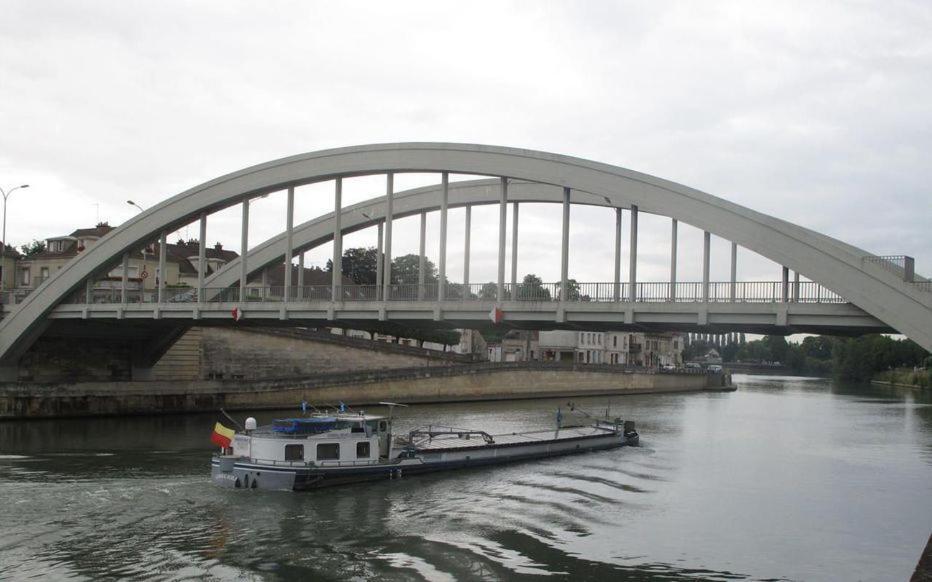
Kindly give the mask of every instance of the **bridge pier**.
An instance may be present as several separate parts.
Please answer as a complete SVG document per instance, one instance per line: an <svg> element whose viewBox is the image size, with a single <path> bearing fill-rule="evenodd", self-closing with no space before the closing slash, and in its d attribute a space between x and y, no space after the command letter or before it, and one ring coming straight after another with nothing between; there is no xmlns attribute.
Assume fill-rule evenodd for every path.
<svg viewBox="0 0 932 582"><path fill-rule="evenodd" d="M677 238L678 222L676 219L672 219L671 234L671 253L670 276L670 284L669 301L675 301L676 295L677 269L677 261L678 245Z"/></svg>
<svg viewBox="0 0 932 582"><path fill-rule="evenodd" d="M342 185L342 178L337 177L335 181L334 216L333 254L332 265L332 282L331 297L333 301L337 301L342 295L341 287L342 277ZM303 265L299 276L303 279ZM290 271L290 257L290 255L287 263Z"/></svg>
<svg viewBox="0 0 932 582"><path fill-rule="evenodd" d="M637 254L638 232L638 207L632 204L630 208L631 215L630 234L629 278L630 284L629 295L629 299L632 303L637 301Z"/></svg>
<svg viewBox="0 0 932 582"><path fill-rule="evenodd" d="M563 188L563 195L562 235L561 244L561 276L560 299L562 303L567 300L568 274L568 258L569 236L570 206L570 188Z"/></svg>
<svg viewBox="0 0 932 582"><path fill-rule="evenodd" d="M499 213L499 233L498 276L497 301L500 305L504 300L505 259L506 245L507 202L507 189L508 185L507 178L501 177Z"/></svg>
<svg viewBox="0 0 932 582"><path fill-rule="evenodd" d="M294 187L287 188L286 211L286 244L283 269L284 278L283 285L283 300L287 302L291 299L292 289L292 269L293 247L294 219ZM333 272L336 273L340 267L335 260L333 267ZM339 225L339 209L335 215L335 220ZM335 239L334 244L338 242Z"/></svg>
<svg viewBox="0 0 932 582"><path fill-rule="evenodd" d="M245 199L242 204L241 235L241 247L240 264L241 268L239 286L239 301L245 301L246 297L246 288L248 273L247 257L248 255L248 238L249 216L249 200Z"/></svg>
<svg viewBox="0 0 932 582"><path fill-rule="evenodd" d="M613 293L613 301L618 302L621 297L620 281L621 273L621 257L622 235L622 208L616 208L615 211L616 216L615 235L614 266Z"/></svg>
<svg viewBox="0 0 932 582"><path fill-rule="evenodd" d="M393 212L394 192L394 174L390 172L386 174L386 201L385 232L385 241L384 245L385 251L383 273L383 293L382 298L387 301L391 299L391 295L392 245Z"/></svg>
<svg viewBox="0 0 932 582"><path fill-rule="evenodd" d="M446 288L446 262L447 240L448 201L449 193L449 172L442 172L442 195L440 213L440 233L438 266L439 272L437 296L437 300L441 302L445 300Z"/></svg>

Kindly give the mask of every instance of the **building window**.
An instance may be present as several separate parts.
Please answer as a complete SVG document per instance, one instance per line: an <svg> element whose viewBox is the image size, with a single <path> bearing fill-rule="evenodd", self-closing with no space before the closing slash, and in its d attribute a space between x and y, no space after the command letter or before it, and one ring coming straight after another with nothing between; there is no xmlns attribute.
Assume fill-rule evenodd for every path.
<svg viewBox="0 0 932 582"><path fill-rule="evenodd" d="M304 446L301 444L289 444L284 446L284 457L286 461L304 461Z"/></svg>
<svg viewBox="0 0 932 582"><path fill-rule="evenodd" d="M371 454L370 449L370 442L366 441L361 442L357 442L356 449L356 455L357 459L369 459Z"/></svg>
<svg viewBox="0 0 932 582"><path fill-rule="evenodd" d="M317 460L339 460L340 456L340 452L339 451L340 447L339 443L329 443L325 444L317 444Z"/></svg>
<svg viewBox="0 0 932 582"><path fill-rule="evenodd" d="M613 338L613 347L616 347L617 349L617 339L618 339L617 335L614 335Z"/></svg>
<svg viewBox="0 0 932 582"><path fill-rule="evenodd" d="M41 267L40 272L40 276L43 281L47 279L49 276L49 271L48 267Z"/></svg>
<svg viewBox="0 0 932 582"><path fill-rule="evenodd" d="M21 271L21 284L24 286L30 286L30 277L31 273L29 268L23 268Z"/></svg>

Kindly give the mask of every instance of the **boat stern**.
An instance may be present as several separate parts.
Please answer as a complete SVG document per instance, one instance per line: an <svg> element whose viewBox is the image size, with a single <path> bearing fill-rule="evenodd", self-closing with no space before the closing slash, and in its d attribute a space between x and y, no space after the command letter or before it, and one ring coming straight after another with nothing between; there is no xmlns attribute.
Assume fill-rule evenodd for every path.
<svg viewBox="0 0 932 582"><path fill-rule="evenodd" d="M243 458L227 455L215 455L212 460L211 471L211 480L213 484L224 488L237 489L286 490L294 490L296 472L252 466L238 463Z"/></svg>

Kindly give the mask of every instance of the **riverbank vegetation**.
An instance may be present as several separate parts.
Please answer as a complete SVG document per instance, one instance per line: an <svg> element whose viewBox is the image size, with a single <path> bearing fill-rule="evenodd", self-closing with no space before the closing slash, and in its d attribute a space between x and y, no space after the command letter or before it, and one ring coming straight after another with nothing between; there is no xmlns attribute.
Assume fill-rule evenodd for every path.
<svg viewBox="0 0 932 582"><path fill-rule="evenodd" d="M868 381L872 379L918 386L930 386L928 369L932 367L930 354L913 341L906 339L896 339L882 335L867 335L854 338L845 338L822 336L809 336L798 342L789 342L783 336L765 336L761 339L723 346L718 350L724 363L751 363L778 366L794 374L820 376L833 376L846 381ZM687 359L702 355L715 346L700 341L691 343L684 355Z"/></svg>

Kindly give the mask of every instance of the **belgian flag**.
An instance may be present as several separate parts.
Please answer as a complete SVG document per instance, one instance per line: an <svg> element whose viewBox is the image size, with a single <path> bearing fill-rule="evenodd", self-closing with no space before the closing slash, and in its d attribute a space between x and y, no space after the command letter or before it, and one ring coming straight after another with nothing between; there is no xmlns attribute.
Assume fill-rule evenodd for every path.
<svg viewBox="0 0 932 582"><path fill-rule="evenodd" d="M218 422L215 425L211 438L212 442L222 448L226 448L230 447L232 439L235 435L235 431L224 426Z"/></svg>

